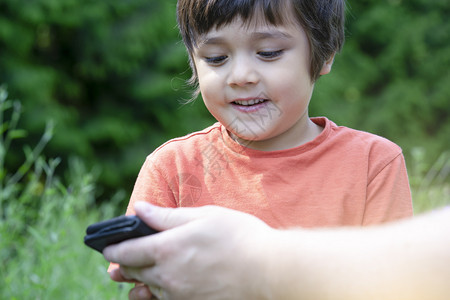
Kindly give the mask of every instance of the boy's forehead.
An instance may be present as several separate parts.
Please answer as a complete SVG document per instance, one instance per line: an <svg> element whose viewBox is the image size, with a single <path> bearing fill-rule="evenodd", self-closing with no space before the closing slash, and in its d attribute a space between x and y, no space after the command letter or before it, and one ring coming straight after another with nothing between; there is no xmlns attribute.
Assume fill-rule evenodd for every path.
<svg viewBox="0 0 450 300"><path fill-rule="evenodd" d="M246 36L250 39L255 41L267 39L288 39L293 37L285 30L281 27L277 26L265 26L263 27L259 27L251 29L245 28L244 29L246 32ZM218 29L214 29L209 32L199 36L198 41L199 46L207 44L208 45L215 44L219 44L223 42L223 40L220 28Z"/></svg>
<svg viewBox="0 0 450 300"><path fill-rule="evenodd" d="M208 31L202 34L199 34L196 39L198 45L205 44L213 44L221 42L221 32L230 28L237 29L243 29L251 39L257 40L274 38L281 39L286 39L291 38L291 35L286 32L288 27L297 28L303 30L302 26L298 22L291 20L286 20L281 24L273 25L267 19L255 16L247 21L238 16L228 23L214 26Z"/></svg>

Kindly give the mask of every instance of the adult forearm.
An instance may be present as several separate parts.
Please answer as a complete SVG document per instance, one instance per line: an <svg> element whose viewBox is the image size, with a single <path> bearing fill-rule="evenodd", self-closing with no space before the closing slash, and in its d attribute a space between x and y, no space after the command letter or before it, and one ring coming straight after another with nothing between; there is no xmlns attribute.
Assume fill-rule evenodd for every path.
<svg viewBox="0 0 450 300"><path fill-rule="evenodd" d="M430 216L426 216L389 225L361 229L351 228L323 230L300 230L280 232L278 237L276 258L269 259L277 279L272 283L278 299L344 299L348 300L357 299L449 299L450 295L450 229L449 212L441 212Z"/></svg>

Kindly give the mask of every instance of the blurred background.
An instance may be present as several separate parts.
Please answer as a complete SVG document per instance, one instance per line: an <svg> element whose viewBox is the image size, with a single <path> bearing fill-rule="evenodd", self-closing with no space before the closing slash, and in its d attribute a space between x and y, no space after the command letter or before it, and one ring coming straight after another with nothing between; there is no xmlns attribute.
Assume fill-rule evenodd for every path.
<svg viewBox="0 0 450 300"><path fill-rule="evenodd" d="M87 165L100 167L98 197L109 195L117 189L123 189L129 194L138 171L146 156L164 141L205 127L213 122L200 99L193 104L182 105L181 101L190 97L190 89L184 81L191 76L185 51L176 27L175 12L176 1L126 0L93 1L85 0L0 0L0 84L5 84L10 98L22 101L23 113L20 125L28 131L26 138L17 141L6 162L7 169L15 169L23 158L22 145L40 137L48 120L54 121L54 137L44 151L47 157L61 157L63 165L69 157L80 156ZM337 56L332 74L319 79L311 105L311 116L326 115L338 124L375 133L391 139L402 147L408 159L413 148L418 147L425 149L427 158L431 163L450 146L450 42L449 2L445 0L377 1L362 0L348 2L346 43L341 54Z"/></svg>
<svg viewBox="0 0 450 300"><path fill-rule="evenodd" d="M91 222L123 212L138 172L146 156L166 140L202 129L214 122L200 99L190 104L182 103L191 96L192 89L185 83L191 74L186 53L176 27L175 0L0 0L0 248L0 261L8 266L0 272L6 283L0 286L0 299L81 299L113 299L126 292L122 285L114 285L105 277L101 257L84 248L81 241L84 228ZM336 58L332 72L317 82L310 108L310 116L326 116L338 124L374 133L386 137L402 147L407 161L416 212L422 212L450 203L450 21L450 3L446 0L348 0L346 42L342 52ZM91 292L87 298L83 294L81 286ZM79 245L73 247L73 237L80 239ZM64 275L67 271L73 275L70 280ZM77 294L63 294L76 289Z"/></svg>

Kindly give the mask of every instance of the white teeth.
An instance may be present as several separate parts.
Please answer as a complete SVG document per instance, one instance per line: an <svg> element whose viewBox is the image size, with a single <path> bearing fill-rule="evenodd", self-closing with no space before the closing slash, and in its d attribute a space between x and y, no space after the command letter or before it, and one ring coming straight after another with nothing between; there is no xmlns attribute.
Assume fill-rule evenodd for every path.
<svg viewBox="0 0 450 300"><path fill-rule="evenodd" d="M239 105L248 106L261 103L264 102L264 99L252 99L250 100L240 100L234 101L235 103Z"/></svg>

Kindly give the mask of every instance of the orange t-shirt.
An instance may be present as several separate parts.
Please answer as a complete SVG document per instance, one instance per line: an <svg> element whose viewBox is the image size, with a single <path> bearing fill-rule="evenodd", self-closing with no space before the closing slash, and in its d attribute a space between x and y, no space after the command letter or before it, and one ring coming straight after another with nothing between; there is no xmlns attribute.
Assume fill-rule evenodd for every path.
<svg viewBox="0 0 450 300"><path fill-rule="evenodd" d="M413 212L411 196L405 164L401 149L393 143L379 136L345 127L338 126L324 117L312 118L315 123L324 128L321 134L312 141L291 149L276 151L260 151L244 147L234 141L223 126L217 123L201 131L168 141L148 156L138 176L126 214L133 214L133 202L145 200L155 205L170 207L188 207L208 205L222 206L253 214L274 228L285 228L298 226L315 227L376 224L411 216Z"/></svg>

